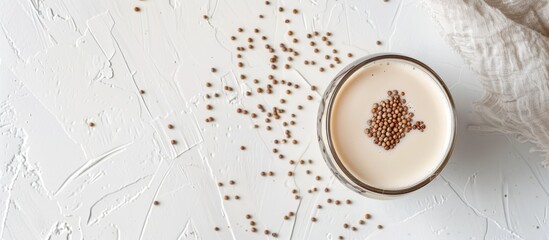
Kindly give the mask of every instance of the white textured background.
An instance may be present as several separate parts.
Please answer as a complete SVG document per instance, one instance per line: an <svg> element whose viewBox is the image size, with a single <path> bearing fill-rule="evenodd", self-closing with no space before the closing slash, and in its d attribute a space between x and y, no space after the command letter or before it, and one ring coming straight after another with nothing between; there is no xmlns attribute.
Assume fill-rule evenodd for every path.
<svg viewBox="0 0 549 240"><path fill-rule="evenodd" d="M228 0L210 1L186 0L63 0L1 0L0 7L0 233L2 239L265 239L264 228L279 233L279 239L335 239L341 235L348 239L548 239L549 172L538 165L540 157L527 151L530 147L501 136L488 136L466 131L467 126L476 122L470 104L481 96L480 86L475 76L441 39L427 12L418 1L345 0L273 1L269 7L261 1ZM456 101L459 127L456 150L441 177L419 191L396 200L386 201L366 199L346 189L332 176L321 158L316 140L315 120L320 95L333 76L352 59L342 57L343 64L322 73L302 61L312 55L304 34L315 30L333 32L332 41L342 56L351 51L356 56L392 51L416 57L434 68L444 79ZM235 112L239 107L256 111L254 105L277 106L282 95L289 101L284 107L298 114L291 133L301 142L279 148L286 157L281 161L271 151L273 139L284 136L281 123L272 124L273 132L264 131L264 118L253 119ZM291 28L302 41L293 48L301 52L290 70L270 71L263 43L252 31L256 26L272 46L292 41L285 33ZM303 86L287 97L276 87L274 94L245 96L245 91L257 88L250 79L259 78L264 86L271 72L278 78L290 80ZM228 40L233 34L242 39L255 35L256 49L244 52L245 68L236 68L235 48L243 43ZM252 214L260 233L252 233L244 214ZM326 204L326 198L354 201L351 205ZM313 164L288 165L289 159L313 159ZM356 223L369 212L374 217L363 226ZM275 177L260 177L259 171L274 171ZM358 232L342 228L344 222L358 227ZM206 100L205 94L220 93L220 98ZM291 191L299 188L301 199L295 200ZM290 210L297 214L289 220L282 219ZM216 123L203 122L208 115L215 117ZM249 77L246 81L237 80L242 71ZM225 85L232 86L235 92L222 91ZM304 111L295 111L296 104L304 104ZM289 178L285 172L295 169L295 176ZM206 111L205 104L213 104L214 111ZM238 26L246 29L241 35L235 33ZM311 84L320 88L315 93L309 90ZM180 141L174 148L170 143L171 138ZM213 82L214 88L205 88L206 81ZM276 10L279 5L287 9L282 14ZM314 101L305 101L306 95L314 95ZM132 10L136 5L143 9L138 14ZM294 7L301 11L296 15L289 13ZM239 145L247 145L247 151L239 151ZM260 130L252 128L255 121L261 126ZM376 224L383 224L384 230L376 230ZM315 186L320 192L306 193ZM168 130L166 124L173 124L176 129ZM323 176L321 181L313 180L316 175ZM210 72L211 66L219 70L215 73ZM224 194L234 198L224 201ZM321 190L330 186L329 194ZM226 183L220 189L216 182ZM87 127L91 120L96 127ZM321 51L330 50L322 44ZM311 216L319 219L312 224ZM317 57L319 64L326 62Z"/></svg>

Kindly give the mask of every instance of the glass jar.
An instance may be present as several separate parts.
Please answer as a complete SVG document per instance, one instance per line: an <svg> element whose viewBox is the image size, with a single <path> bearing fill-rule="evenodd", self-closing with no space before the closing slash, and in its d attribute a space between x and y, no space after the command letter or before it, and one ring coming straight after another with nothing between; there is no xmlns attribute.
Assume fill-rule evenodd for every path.
<svg viewBox="0 0 549 240"><path fill-rule="evenodd" d="M454 147L456 123L455 110L454 103L448 89L442 80L433 70L423 63L413 58L401 55L388 53L390 54L379 54L363 57L355 61L338 73L326 89L320 104L317 121L317 134L320 147L323 157L328 166L335 176L347 187L358 193L368 197L380 199L388 199L412 192L424 186L433 180L442 170L448 161L452 152ZM340 89L349 77L355 72L368 64L387 59L395 59L399 61L404 61L425 72L438 84L446 96L451 108L451 138L444 157L437 168L428 176L424 180L404 189L390 190L377 188L361 181L351 174L351 173L344 165L336 153L330 134L330 116L335 97Z"/></svg>

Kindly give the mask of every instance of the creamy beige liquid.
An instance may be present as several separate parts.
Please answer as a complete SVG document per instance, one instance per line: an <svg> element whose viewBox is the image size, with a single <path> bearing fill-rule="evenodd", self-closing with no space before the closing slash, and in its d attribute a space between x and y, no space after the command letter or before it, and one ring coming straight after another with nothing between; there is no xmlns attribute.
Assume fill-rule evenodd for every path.
<svg viewBox="0 0 549 240"><path fill-rule="evenodd" d="M433 76L421 67L408 61L396 59L384 59L364 66L353 74L343 85L336 95L330 118L330 129L331 137L336 153L347 170L357 179L370 186L387 190L396 190L408 188L428 178L442 163L447 153L452 140L453 118L453 112L448 98L441 87ZM424 121L427 127L424 132L413 130L405 136L395 148L388 151L373 143L373 138L369 138L363 131L367 126L367 120L372 117L371 108L372 104L385 99L387 91L394 89L406 92L405 98L411 111L415 114L414 121Z"/></svg>

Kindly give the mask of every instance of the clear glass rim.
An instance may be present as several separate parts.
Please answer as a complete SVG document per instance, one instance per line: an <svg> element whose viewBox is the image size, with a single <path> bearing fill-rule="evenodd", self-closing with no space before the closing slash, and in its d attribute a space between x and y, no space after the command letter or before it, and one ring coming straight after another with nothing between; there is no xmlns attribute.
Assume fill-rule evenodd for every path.
<svg viewBox="0 0 549 240"><path fill-rule="evenodd" d="M319 143L322 150L323 157L336 177L348 187L362 194L366 194L369 192L384 195L400 195L416 191L429 183L439 175L446 165L453 151L455 143L456 122L455 105L452 97L447 87L440 76L432 69L422 62L414 58L398 54L387 53L367 56L363 57L352 63L337 74L328 87L325 92L320 105L317 130ZM404 189L390 190L378 188L367 184L354 177L344 165L337 155L331 139L330 124L332 108L335 97L340 89L350 76L362 67L370 63L386 59L397 59L407 61L416 64L432 75L443 91L448 101L451 108L452 119L451 136L450 143L443 160L434 172L422 181ZM325 151L329 149L330 155ZM322 138L325 134L326 138ZM343 173L343 177L339 172Z"/></svg>

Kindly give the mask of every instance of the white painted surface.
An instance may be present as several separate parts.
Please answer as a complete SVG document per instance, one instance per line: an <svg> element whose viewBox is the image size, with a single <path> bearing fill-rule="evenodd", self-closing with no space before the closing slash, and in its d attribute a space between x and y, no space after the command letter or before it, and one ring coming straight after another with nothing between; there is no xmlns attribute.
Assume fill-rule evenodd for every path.
<svg viewBox="0 0 549 240"><path fill-rule="evenodd" d="M158 1L97 1L7 0L0 3L0 235L6 239L267 239L262 233L251 233L245 214L252 214L260 231L267 228L278 233L280 239L334 239L341 235L349 239L548 239L549 172L538 165L541 157L527 152L529 147L500 136L485 136L466 131L466 127L476 122L470 104L481 96L475 76L440 38L426 11L415 1L290 1L273 2L267 7L260 1L200 1L180 0ZM299 34L314 30L334 32L333 43L342 52L352 52L357 56L389 50L415 57L431 66L444 78L456 101L458 117L457 149L442 176L420 191L392 201L366 199L346 189L332 177L320 156L315 135L315 120L319 97L329 80L342 66L324 73L297 63L290 71L278 70L280 75L300 84L304 89L287 98L289 107L305 102L305 109L299 113L297 127L291 132L300 138L300 145L284 148L285 160L279 160L271 153L272 139L284 135L278 127L268 133L253 129L249 118L235 113L237 107L251 108L260 102L271 107L279 98L263 95L245 97L244 92L255 87L236 78L240 73L234 57L236 44L228 39L242 25L248 30L258 26L274 44L289 39L285 33L289 26ZM266 78L268 54L246 52L246 74ZM287 177L288 159L313 159L313 165L297 165L294 177ZM345 222L355 226L367 211L374 217L355 232L341 227ZM211 101L215 108L213 114L205 110L205 93L221 92L221 97ZM310 83L320 86L312 102L304 101ZM326 205L326 198L354 200L352 205ZM287 25L282 23L293 7L302 11ZM304 173L307 168L324 178L318 182ZM312 186L323 190L328 185L330 192L306 193ZM223 201L223 196L239 194L242 200ZM228 84L238 90L231 93L222 92L222 86ZM297 187L303 199L295 200L290 192ZM275 177L259 177L259 171L276 172ZM213 125L202 120L212 114L217 119ZM282 217L290 211L298 213L286 222ZM280 4L287 9L283 15L275 10ZM214 83L214 89L204 87L206 80ZM165 127L169 122L177 127L169 132ZM179 144L172 148L169 139L178 139ZM375 229L376 223L385 225L382 231ZM89 120L97 123L93 129L87 126ZM214 66L219 69L214 75L208 70ZM134 5L142 8L140 13L133 12ZM225 182L225 187L217 188L217 181ZM239 145L246 145L248 150L240 152ZM382 47L375 44L377 39L384 41ZM315 224L309 220L312 216L319 218ZM265 20L258 20L258 14L265 14ZM146 94L140 95L137 89L146 89ZM209 22L201 17L206 14L210 16ZM159 206L152 205L154 200L161 201ZM237 185L226 184L233 178ZM315 209L320 202L324 209Z"/></svg>

